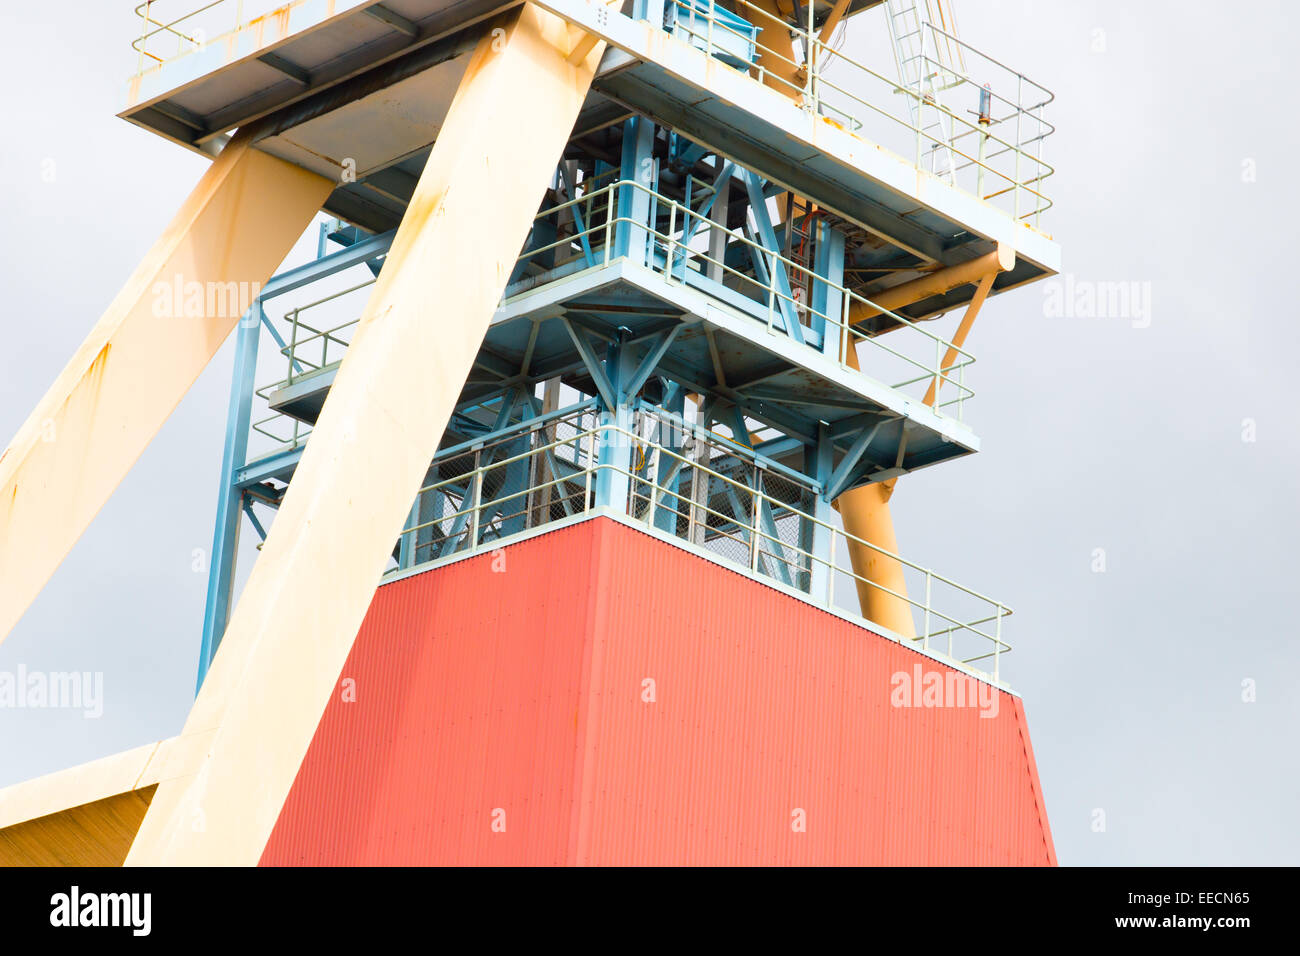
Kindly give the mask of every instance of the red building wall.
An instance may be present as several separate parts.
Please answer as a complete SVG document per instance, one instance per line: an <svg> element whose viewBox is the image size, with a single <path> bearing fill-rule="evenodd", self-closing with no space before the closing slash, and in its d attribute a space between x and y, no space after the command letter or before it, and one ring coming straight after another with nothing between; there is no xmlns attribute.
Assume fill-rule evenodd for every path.
<svg viewBox="0 0 1300 956"><path fill-rule="evenodd" d="M1055 857L1020 700L998 690L996 716L982 716L979 707L892 707L893 674L948 671L928 657L634 529L601 517L384 586L377 594L261 861L265 864L1055 864Z"/></svg>

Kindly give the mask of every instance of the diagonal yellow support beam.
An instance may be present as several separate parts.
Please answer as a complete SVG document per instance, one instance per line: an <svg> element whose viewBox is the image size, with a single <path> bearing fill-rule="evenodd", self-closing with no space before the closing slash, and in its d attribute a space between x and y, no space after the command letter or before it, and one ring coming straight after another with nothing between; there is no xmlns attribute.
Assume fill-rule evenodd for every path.
<svg viewBox="0 0 1300 956"><path fill-rule="evenodd" d="M1015 263L1015 251L1009 244L999 242L995 250L984 255L960 264L944 268L872 295L870 302L854 299L850 306L848 320L851 326L887 311L894 311L931 296L943 294L959 286L981 281L986 275L1012 270Z"/></svg>
<svg viewBox="0 0 1300 956"><path fill-rule="evenodd" d="M931 383L923 400L924 405L933 406L936 400L938 388L955 363L977 316L990 291L997 272L989 272L981 279L961 321L941 362L939 374Z"/></svg>
<svg viewBox="0 0 1300 956"><path fill-rule="evenodd" d="M978 286L940 364L939 374L931 383L922 402L933 407L942 378L952 368L997 275L1014 267L1014 251L1000 243L997 250L979 259L893 288L872 301L891 310L975 280ZM915 624L904 575L904 567L897 559L851 540L848 546L862 616L908 639L915 638ZM840 515L846 532L892 554L898 554L897 538L889 505L897 478L848 490L832 503ZM849 348L845 357L852 368L859 369L856 348ZM880 310L864 308L852 321L878 314Z"/></svg>
<svg viewBox="0 0 1300 956"><path fill-rule="evenodd" d="M206 757L192 772L162 780L128 857L127 864L257 864L340 674L384 567L428 467L588 90L604 43L575 65L564 21L527 4L492 24L470 61L327 401L180 739L203 746Z"/></svg>
<svg viewBox="0 0 1300 956"><path fill-rule="evenodd" d="M251 148L244 137L236 137L212 163L182 207L0 457L0 641L11 630L234 327L243 310L287 254L335 185L330 181Z"/></svg>
<svg viewBox="0 0 1300 956"><path fill-rule="evenodd" d="M818 44L828 44L835 30L839 25L849 5L850 0L836 0L835 4L824 23L818 38Z"/></svg>

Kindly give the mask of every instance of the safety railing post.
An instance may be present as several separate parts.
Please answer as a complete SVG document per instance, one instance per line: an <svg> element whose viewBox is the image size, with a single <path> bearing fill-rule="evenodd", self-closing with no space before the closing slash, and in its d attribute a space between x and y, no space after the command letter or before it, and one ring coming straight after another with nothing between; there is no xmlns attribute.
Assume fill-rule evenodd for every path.
<svg viewBox="0 0 1300 956"><path fill-rule="evenodd" d="M834 593L835 577L837 572L836 563L836 530L831 527L829 537L829 552L827 562L829 569L827 581L826 605L828 609L834 609Z"/></svg>
<svg viewBox="0 0 1300 956"><path fill-rule="evenodd" d="M467 551L472 551L477 547L480 528L480 513L484 469L481 465L475 468L474 477L474 482L470 518L470 534ZM479 453L476 453L476 466L480 459Z"/></svg>
<svg viewBox="0 0 1300 956"><path fill-rule="evenodd" d="M1043 208L1043 199L1041 194L1043 166L1042 157L1044 139L1042 113L1043 106L1040 102L1036 111L1036 125L1035 134L1037 139L1036 162L1035 196L1034 203L1035 208L1034 221L1035 228L1039 227L1041 215Z"/></svg>
<svg viewBox="0 0 1300 956"><path fill-rule="evenodd" d="M850 314L850 297L846 289L841 297L842 301L842 311L840 332L839 355L839 364L842 369L847 366L847 351L850 346L851 335L849 318Z"/></svg>
<svg viewBox="0 0 1300 956"><path fill-rule="evenodd" d="M997 683L1000 679L1000 653L1002 645L1002 640L1001 636L1002 630L1003 607L999 602L997 609L995 636L994 663L994 679Z"/></svg>
<svg viewBox="0 0 1300 956"><path fill-rule="evenodd" d="M666 281L671 284L675 275L675 262L677 246L676 233L677 203L673 201L670 205L670 218L668 230L668 237L666 263L667 267Z"/></svg>
<svg viewBox="0 0 1300 956"><path fill-rule="evenodd" d="M761 484L761 471L755 470L755 487L751 489L751 497L752 501L750 537L751 549L751 572L757 575L759 566L759 535L761 500L758 488Z"/></svg>
<svg viewBox="0 0 1300 956"><path fill-rule="evenodd" d="M612 186L606 187L608 191L606 195L606 220L604 230L605 234L604 249L604 264L609 265L612 241L612 227L616 213L615 193ZM588 222L590 222L590 211L589 216Z"/></svg>
<svg viewBox="0 0 1300 956"><path fill-rule="evenodd" d="M935 336L934 394L934 400L933 407L939 409L938 397L943 383L942 354L943 350L941 340Z"/></svg>
<svg viewBox="0 0 1300 956"><path fill-rule="evenodd" d="M925 30L919 30L919 50L917 58L918 69L917 73L916 88L914 92L916 99L916 108L913 118L916 130L916 155L915 164L917 168L922 168L922 135L924 102L923 89L926 66L925 55Z"/></svg>
<svg viewBox="0 0 1300 956"><path fill-rule="evenodd" d="M924 612L924 625L923 648L929 650L930 645L931 625L932 587L932 571L927 569L926 574L925 599Z"/></svg>
<svg viewBox="0 0 1300 956"><path fill-rule="evenodd" d="M293 311L293 319L291 327L291 334L288 353L288 362L287 383L292 385L294 380L294 373L295 355L297 340L297 335L299 324L299 311L296 307Z"/></svg>
<svg viewBox="0 0 1300 956"><path fill-rule="evenodd" d="M584 494L583 509L584 513L591 509L591 492L593 472L593 467L596 457L596 429L591 429L587 435L588 443L586 468L584 476Z"/></svg>
<svg viewBox="0 0 1300 956"><path fill-rule="evenodd" d="M767 323L769 333L774 332L774 323L776 303L776 271L777 263L776 252L771 252L771 266L769 270L768 309L768 318Z"/></svg>
<svg viewBox="0 0 1300 956"><path fill-rule="evenodd" d="M1023 76L1018 76L1017 83L1016 114L1015 159L1015 168L1013 190L1013 218L1017 223L1019 220L1019 196L1021 175L1022 133L1021 121L1023 113L1022 103L1023 85Z"/></svg>
<svg viewBox="0 0 1300 956"><path fill-rule="evenodd" d="M658 506L659 489L658 478L662 471L661 462L662 448L657 442L651 445L653 450L647 464L647 472L646 477L649 488L649 501L647 511L647 526L653 528L655 525L655 513Z"/></svg>
<svg viewBox="0 0 1300 956"><path fill-rule="evenodd" d="M964 407L964 402L966 395L966 388L964 384L964 372L967 362L963 360L958 367L958 394L957 405L958 409L957 416L958 421L963 421Z"/></svg>

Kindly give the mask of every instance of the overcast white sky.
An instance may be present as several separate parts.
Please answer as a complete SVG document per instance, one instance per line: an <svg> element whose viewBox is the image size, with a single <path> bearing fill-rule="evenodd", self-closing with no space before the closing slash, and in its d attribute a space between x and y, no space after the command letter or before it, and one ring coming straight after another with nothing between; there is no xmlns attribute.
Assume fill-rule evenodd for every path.
<svg viewBox="0 0 1300 956"><path fill-rule="evenodd" d="M1295 376L1300 340L1291 294L1300 143L1287 94L1300 15L1286 2L1205 3L955 0L965 38L1056 91L1048 158L1057 165L1050 222L1073 282L1135 281L1150 291L1150 320L1050 316L1039 285L989 302L968 346L978 357L968 418L984 440L981 454L905 478L893 499L901 549L1014 606L1006 674L1024 698L1059 858L1065 864L1298 864L1300 674L1296 624L1299 438ZM74 17L66 5L8 4L0 15L4 98L0 100L0 266L4 335L0 342L0 440L8 441L200 176L204 161L120 120L135 24L131 0L81 0ZM0 710L0 786L175 734L191 704L206 577L192 570L192 552L210 545L232 358L228 343L0 650L0 670L103 671L105 711L96 721L65 710ZM1255 702L1243 702L1243 681L1255 681ZM1096 549L1105 549L1105 572L1094 572Z"/></svg>

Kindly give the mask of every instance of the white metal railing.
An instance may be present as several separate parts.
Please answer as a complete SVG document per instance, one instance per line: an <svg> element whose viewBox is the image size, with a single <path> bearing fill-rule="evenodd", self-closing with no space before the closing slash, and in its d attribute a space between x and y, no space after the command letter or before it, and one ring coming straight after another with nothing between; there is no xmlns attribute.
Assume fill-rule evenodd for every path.
<svg viewBox="0 0 1300 956"><path fill-rule="evenodd" d="M613 507L658 533L677 538L758 578L792 589L822 607L858 615L856 584L862 583L905 602L921 622L912 643L1000 679L1000 656L1011 649L1002 636L1003 619L1013 613L1009 607L932 570L848 533L811 513L816 490L806 478L777 467L722 436L642 410L632 431L596 422L590 408L520 425L515 431L439 453L429 471L436 478L421 488L398 543L395 572L501 546L502 542L547 524L596 509L600 481L625 483L626 491L613 499ZM861 577L836 556L847 541L902 565L909 590L903 594ZM627 450L630 466L620 466L611 448Z"/></svg>
<svg viewBox="0 0 1300 956"><path fill-rule="evenodd" d="M747 73L759 81L782 90L807 110L839 123L851 132L869 134L873 142L911 158L915 165L943 175L949 182L1020 220L1031 220L1036 226L1051 203L1042 186L1055 170L1042 159L1043 141L1055 130L1042 114L1054 97L1048 90L933 24L923 25L919 56L927 82L906 83L872 69L820 39L812 21L815 4L805 4L806 24L789 26L794 58L756 39L758 55ZM711 0L698 5L682 0L668 0L678 7L675 32L706 53L734 65L737 42L751 40L751 33L734 27L732 15ZM754 24L770 24L772 17L746 0L732 0L731 9ZM960 50L960 57L947 54L948 49Z"/></svg>
<svg viewBox="0 0 1300 956"><path fill-rule="evenodd" d="M931 21L921 24L915 81L885 76L821 39L813 23L815 4L802 5L808 22L788 28L793 41L791 57L762 43L751 24L771 24L771 16L746 0L732 0L733 13L711 1L667 0L676 15L673 30L683 39L765 83L780 88L811 112L832 119L854 132L869 131L872 140L904 156L1020 220L1032 220L1035 226L1052 203L1042 185L1055 171L1043 158L1043 143L1055 129L1043 116L1054 95L1025 75L988 56ZM142 28L132 45L138 55L137 73L202 48L214 39L308 0L145 0L134 7ZM743 58L752 50L765 64L749 66Z"/></svg>
<svg viewBox="0 0 1300 956"><path fill-rule="evenodd" d="M349 294L366 291L376 280L371 278L295 307L284 314L283 319L288 326L288 336L278 350L286 362L285 375L255 389L254 393L268 408L273 393L338 364L351 342L351 337L360 320L360 310L349 310L347 318L328 327L318 328L303 319L303 314L337 303ZM299 420L282 412L273 411L267 415L251 422L251 431L270 440L272 451L282 451L296 447L304 442L312 429Z"/></svg>
<svg viewBox="0 0 1300 956"><path fill-rule="evenodd" d="M814 270L738 232L727 232L727 244L741 246L753 261L763 262L764 269L741 270L708 253L708 237L718 224L700 212L632 180L621 180L541 211L535 220L558 219L571 209L580 211L581 226L549 243L524 250L519 259L524 263L560 250L567 261L604 266L618 255L615 243L618 226L650 236L656 254L648 264L670 282L712 278L748 299L748 314L776 333L782 312L795 314L802 329L821 324L823 336L831 339L834 347L820 350L846 370L854 370L847 352L854 347L863 371L918 400L933 386L937 397L945 384L953 395L934 404L960 420L965 402L976 394L965 382L965 370L975 362L974 356L902 314L883 308L841 284L819 277ZM870 308L899 326L887 335L869 336L850 323L851 313ZM642 192L651 208L647 222L636 219L627 213L630 191ZM826 300L840 300L834 312L816 308L817 293L826 293ZM783 273L791 291L786 293L777 278ZM724 301L745 308L746 302L732 298ZM944 362L951 349L956 357L951 363ZM707 293L711 287L702 283L698 287Z"/></svg>
<svg viewBox="0 0 1300 956"><path fill-rule="evenodd" d="M260 19L302 4L309 0L173 0L143 0L133 10L141 22L140 33L131 46L137 53L137 75L178 57L204 49L208 43L226 34L240 30Z"/></svg>
<svg viewBox="0 0 1300 956"><path fill-rule="evenodd" d="M885 335L869 336L852 325L850 315L859 308L878 308L871 300L817 275L810 267L767 248L740 232L727 231L727 243L744 248L752 263L748 272L708 253L710 231L721 227L707 215L633 180L616 180L568 201L543 208L533 221L555 227L556 240L527 246L516 262L544 269L538 280L543 283L572 270L607 265L619 256L618 235L621 228L647 238L653 252L646 264L668 282L685 283L710 296L727 295L723 303L777 335L783 328L783 315L793 315L804 333L820 324L823 344L818 351L852 374L865 374L922 403L930 392L934 409L962 421L965 403L976 394L966 382L966 370L976 362L974 356L924 326L899 313L878 309L899 327ZM274 392L340 362L360 317L360 308L332 325L303 318L351 293L367 290L376 280L368 280L299 306L283 314L289 329L279 350L286 360L285 374L255 391L265 403ZM278 446L296 447L310 431L295 419L275 411L253 422L253 430ZM644 220L627 215L633 191L646 198L650 213ZM850 346L860 362L860 373L848 360ZM503 304L538 287L506 294ZM817 303L839 300L837 309L818 308ZM777 280L784 273L790 292Z"/></svg>

